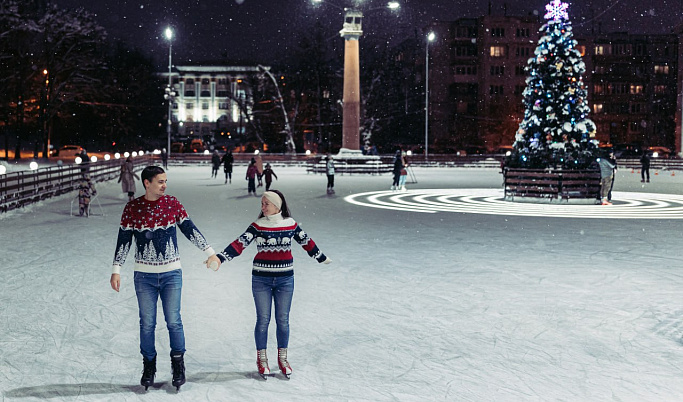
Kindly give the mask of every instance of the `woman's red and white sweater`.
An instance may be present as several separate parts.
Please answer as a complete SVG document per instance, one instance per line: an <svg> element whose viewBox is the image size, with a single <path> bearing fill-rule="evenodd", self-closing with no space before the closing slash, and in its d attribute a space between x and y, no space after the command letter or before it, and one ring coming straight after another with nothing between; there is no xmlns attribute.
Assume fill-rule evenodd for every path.
<svg viewBox="0 0 683 402"><path fill-rule="evenodd" d="M324 263L327 258L318 248L315 243L292 218L285 218L279 213L274 215L262 217L248 227L246 231L221 252L216 255L222 262L229 261L241 254L245 248L255 241L257 246L257 253L254 258L252 274L258 276L293 276L293 257L291 251L292 239L300 244L309 255L320 263Z"/></svg>

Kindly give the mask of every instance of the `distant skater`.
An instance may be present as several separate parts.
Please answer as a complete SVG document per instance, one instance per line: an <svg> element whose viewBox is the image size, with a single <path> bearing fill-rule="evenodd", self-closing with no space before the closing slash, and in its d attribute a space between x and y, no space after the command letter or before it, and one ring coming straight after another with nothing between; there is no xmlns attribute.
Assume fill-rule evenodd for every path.
<svg viewBox="0 0 683 402"><path fill-rule="evenodd" d="M78 188L79 210L79 215L82 216L88 217L90 212L89 207L90 202L92 197L98 194L91 179L89 174L85 173L82 177L79 183Z"/></svg>
<svg viewBox="0 0 683 402"><path fill-rule="evenodd" d="M256 195L256 183L255 185L256 179L257 173L258 173L256 165L256 161L253 157L247 169L246 175L246 179L248 182L248 193L250 194L253 192L254 195Z"/></svg>
<svg viewBox="0 0 683 402"><path fill-rule="evenodd" d="M273 178L278 179L277 175L275 173L272 169L270 164L268 163L267 163L263 172L264 180L265 178L266 187L266 191L270 190L270 187L272 183L273 179Z"/></svg>
<svg viewBox="0 0 683 402"><path fill-rule="evenodd" d="M214 150L211 160L212 166L212 171L211 176L212 178L216 178L218 173L219 168L221 164L221 158L217 150Z"/></svg>
<svg viewBox="0 0 683 402"><path fill-rule="evenodd" d="M640 160L641 166L641 182L650 182L650 175L649 168L650 170L651 160L649 154L647 150L644 150L642 156Z"/></svg>
<svg viewBox="0 0 683 402"><path fill-rule="evenodd" d="M332 155L328 153L326 159L326 165L327 187L327 194L335 194L334 185L335 166Z"/></svg>
<svg viewBox="0 0 683 402"><path fill-rule="evenodd" d="M223 168L225 175L225 184L231 183L231 180L233 168L234 158L231 151L229 151L221 157L221 161L223 164Z"/></svg>
<svg viewBox="0 0 683 402"><path fill-rule="evenodd" d="M135 179L139 179L138 175L134 171L134 166L131 157L129 156L122 165L118 181L122 186L122 191L127 194L129 202L133 200L136 189L135 183Z"/></svg>

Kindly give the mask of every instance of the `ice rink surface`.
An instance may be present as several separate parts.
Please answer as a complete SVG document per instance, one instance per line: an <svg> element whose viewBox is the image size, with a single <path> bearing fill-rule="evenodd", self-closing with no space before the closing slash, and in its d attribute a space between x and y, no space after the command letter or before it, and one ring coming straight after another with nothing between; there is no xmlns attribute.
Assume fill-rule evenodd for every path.
<svg viewBox="0 0 683 402"><path fill-rule="evenodd" d="M325 195L326 177L307 174L303 168L273 166L279 178L272 187L284 192L294 217L334 262L330 265L318 264L295 245L295 292L290 321L289 358L294 371L290 381L278 374L263 382L256 374L253 332L255 317L250 281L255 245L214 273L202 266L203 254L183 238L179 238L184 280L182 313L187 345L187 382L177 395L172 386L167 332L161 314L157 331L158 366L157 385L146 392L138 385L142 367L136 299L132 279L132 254L123 269L121 293L111 290L109 280L119 220L126 198L116 182L96 183L100 195L90 218L69 216L75 193L0 215L0 388L3 401L266 401L683 401L683 265L681 232L683 175L659 172L645 185L629 169L617 172L613 206L520 204L502 201L502 175L495 169L414 169L416 180L405 193L389 191L391 176L336 176L336 195ZM243 169L237 168L231 185L210 177L210 166L170 168L168 194L177 196L214 248L223 249L258 216L261 198L247 195ZM271 370L277 371L274 321L270 327L269 351Z"/></svg>

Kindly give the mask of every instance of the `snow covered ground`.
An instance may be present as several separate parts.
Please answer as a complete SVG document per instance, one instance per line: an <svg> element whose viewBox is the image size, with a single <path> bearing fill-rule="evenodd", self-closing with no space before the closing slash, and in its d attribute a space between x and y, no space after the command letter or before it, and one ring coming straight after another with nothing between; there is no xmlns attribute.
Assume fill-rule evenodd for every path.
<svg viewBox="0 0 683 402"><path fill-rule="evenodd" d="M0 216L0 385L2 400L101 401L167 401L170 395L177 401L423 401L427 400L500 401L683 401L683 282L681 248L683 176L661 172L646 186L630 170L618 171L614 206L542 206L536 214L519 213L520 204L500 202L501 174L491 169L414 169L418 183L409 185L409 192L389 194L390 176L336 176L336 196L325 195L325 176L307 175L302 168L274 168L279 178L274 187L284 192L295 218L334 262L330 265L318 264L299 249L294 249L296 287L291 316L290 361L295 372L289 382L278 374L263 382L256 376L253 331L255 316L250 287L250 267L256 246L215 272L202 267L203 254L184 239L179 239L184 270L183 315L187 344L186 361L188 380L177 396L171 382L167 332L161 316L157 330L158 364L157 385L145 393L138 384L143 361L139 353L137 305L132 280L132 255L123 270L121 293L110 290L109 278L118 225L125 198L116 182L97 183L103 216L73 217L69 215L71 194ZM259 197L248 196L241 170L227 186L222 179L210 179L210 167L171 167L168 193L178 197L212 245L221 249L240 234L259 213ZM269 349L272 370L277 370L274 326L272 322ZM553 208L569 208L571 217L553 217ZM344 198L357 193L368 193L348 200Z"/></svg>

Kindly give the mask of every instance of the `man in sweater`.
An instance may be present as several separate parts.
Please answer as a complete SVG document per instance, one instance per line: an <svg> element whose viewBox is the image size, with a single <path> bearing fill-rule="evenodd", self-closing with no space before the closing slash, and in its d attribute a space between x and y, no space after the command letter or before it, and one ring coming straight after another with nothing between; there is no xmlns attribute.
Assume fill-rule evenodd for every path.
<svg viewBox="0 0 683 402"><path fill-rule="evenodd" d="M110 284L115 291L120 291L120 272L135 238L135 250L134 281L139 308L140 324L140 350L143 357L143 372L141 383L146 389L154 383L156 368L155 332L157 312L157 302L160 297L169 333L173 379L172 384L178 388L185 383L185 368L184 363L185 341L183 327L180 314L182 281L182 274L177 242L176 227L197 247L207 254L209 263L214 260L219 261L212 248L189 217L182 204L175 197L164 194L167 188L167 176L163 169L157 166L148 166L141 172L141 178L145 191L145 195L128 202L124 209L119 230Z"/></svg>

